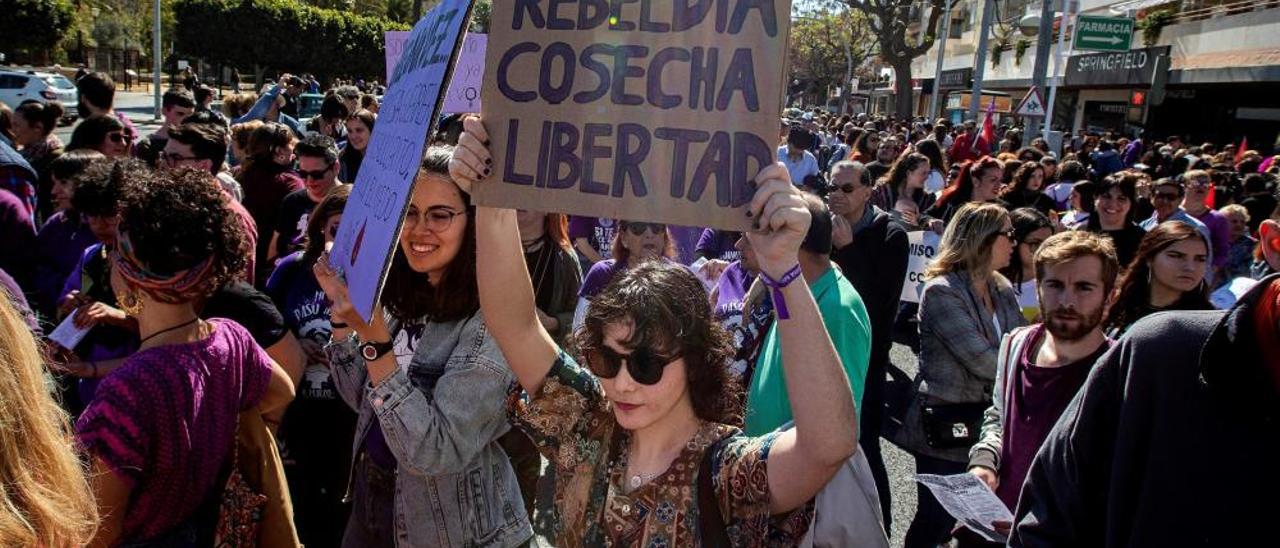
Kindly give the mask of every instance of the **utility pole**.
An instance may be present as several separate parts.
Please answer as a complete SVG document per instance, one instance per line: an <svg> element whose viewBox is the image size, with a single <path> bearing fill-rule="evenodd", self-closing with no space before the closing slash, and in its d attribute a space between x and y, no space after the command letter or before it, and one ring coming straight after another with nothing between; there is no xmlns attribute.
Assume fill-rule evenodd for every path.
<svg viewBox="0 0 1280 548"><path fill-rule="evenodd" d="M945 7L944 19L940 38L938 42L938 52L935 70L935 76L928 114L927 122L931 123L937 118L940 92L939 85L944 63L947 41L949 35L951 23L951 13L953 4L953 0L947 0Z"/></svg>
<svg viewBox="0 0 1280 548"><path fill-rule="evenodd" d="M969 108L969 119L976 121L978 116L982 94L983 80L988 47L988 39L993 22L993 16L996 8L994 0L984 0L984 4L979 31L979 40L975 54L974 71Z"/></svg>
<svg viewBox="0 0 1280 548"><path fill-rule="evenodd" d="M1053 36L1052 32L1053 14L1053 0L1042 0L1040 14L1039 26L1036 39L1036 48L1032 76L1032 89L1039 93L1041 98L1045 96L1043 92L1045 86L1046 74L1048 67L1048 58ZM1028 117L1026 135L1035 135L1040 133L1040 117ZM1046 110L1052 110L1052 104L1046 105Z"/></svg>
<svg viewBox="0 0 1280 548"><path fill-rule="evenodd" d="M160 0L154 0L153 9L153 84L154 106L154 115L155 119L160 119L161 115L161 62L161 4Z"/></svg>
<svg viewBox="0 0 1280 548"><path fill-rule="evenodd" d="M1060 71L1060 67L1065 50L1065 38L1068 25L1073 20L1078 7L1078 0L1063 0L1064 6L1059 28L1057 48L1054 55L1053 75L1050 79L1049 93L1046 104L1046 113L1042 137L1047 141L1052 127L1055 108L1056 96L1059 85L1060 77L1057 76Z"/></svg>

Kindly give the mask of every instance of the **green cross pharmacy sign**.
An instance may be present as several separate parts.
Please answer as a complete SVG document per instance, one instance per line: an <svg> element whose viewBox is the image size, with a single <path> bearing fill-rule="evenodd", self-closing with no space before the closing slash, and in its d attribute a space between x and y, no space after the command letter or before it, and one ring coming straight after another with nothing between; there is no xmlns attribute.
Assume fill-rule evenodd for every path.
<svg viewBox="0 0 1280 548"><path fill-rule="evenodd" d="M1110 52L1121 52L1130 50L1135 24L1132 18L1094 16L1081 14L1078 18L1073 41L1073 47L1077 50L1103 51Z"/></svg>

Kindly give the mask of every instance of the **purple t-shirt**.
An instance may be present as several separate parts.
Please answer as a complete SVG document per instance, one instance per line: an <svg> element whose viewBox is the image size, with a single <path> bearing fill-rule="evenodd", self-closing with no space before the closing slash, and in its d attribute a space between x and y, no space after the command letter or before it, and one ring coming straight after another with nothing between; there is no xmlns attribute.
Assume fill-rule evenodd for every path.
<svg viewBox="0 0 1280 548"><path fill-rule="evenodd" d="M211 319L215 331L203 341L150 348L136 353L101 382L95 398L76 423L76 439L83 451L99 459L131 487L130 502L124 516L122 540L135 542L154 538L185 522L216 488L232 451L239 413L258 404L270 380L273 362L245 329L231 320Z"/></svg>
<svg viewBox="0 0 1280 548"><path fill-rule="evenodd" d="M668 231L672 239L677 254L676 258L680 264L689 265L697 260L696 249L703 231L703 228L687 227L672 225L668 225Z"/></svg>
<svg viewBox="0 0 1280 548"><path fill-rule="evenodd" d="M739 261L734 261L726 268L718 281L715 292L716 299L713 310L714 317L730 335L735 352L729 366L730 371L740 380L744 382L753 366L757 348L762 337L772 322L773 302L768 298L764 298L750 311L750 315L744 315L744 299L755 277L746 270Z"/></svg>
<svg viewBox="0 0 1280 548"><path fill-rule="evenodd" d="M736 241L742 236L739 232L709 229L703 229L695 249L696 253L709 259L716 259L731 262L737 261L741 254L736 247Z"/></svg>
<svg viewBox="0 0 1280 548"><path fill-rule="evenodd" d="M47 315L56 309L57 301L66 294L62 292L65 280L75 269L85 250L99 242L82 218L74 220L64 210L51 216L41 228L36 240L35 260L36 277L34 281L38 307Z"/></svg>
<svg viewBox="0 0 1280 548"><path fill-rule="evenodd" d="M627 267L626 262L619 262L612 259L607 259L594 264L583 279L579 292L579 297L589 299L600 293L613 279L617 273L625 271Z"/></svg>
<svg viewBox="0 0 1280 548"><path fill-rule="evenodd" d="M33 334L38 337L43 335L38 323L35 315L28 303L21 289L13 278L8 275L3 269L0 269L0 298L7 298L26 324Z"/></svg>
<svg viewBox="0 0 1280 548"><path fill-rule="evenodd" d="M36 231L29 208L18 195L0 188L0 268L6 271L25 287L29 284L33 271L32 257L35 251Z"/></svg>
<svg viewBox="0 0 1280 548"><path fill-rule="evenodd" d="M1012 377L1006 380L1005 419L999 469L1000 481L995 493L1010 508L1016 507L1019 494L1034 457L1066 407L1082 386L1095 362L1111 346L1109 341L1091 355L1076 362L1058 367L1042 367L1035 365L1035 355L1031 353L1037 349L1044 335L1044 324L1037 324L1027 338Z"/></svg>
<svg viewBox="0 0 1280 548"><path fill-rule="evenodd" d="M613 219L604 219L582 216L571 216L569 224L569 238L574 241L580 238L586 238L591 246L601 257L606 259L611 256L612 244L617 232L619 223Z"/></svg>

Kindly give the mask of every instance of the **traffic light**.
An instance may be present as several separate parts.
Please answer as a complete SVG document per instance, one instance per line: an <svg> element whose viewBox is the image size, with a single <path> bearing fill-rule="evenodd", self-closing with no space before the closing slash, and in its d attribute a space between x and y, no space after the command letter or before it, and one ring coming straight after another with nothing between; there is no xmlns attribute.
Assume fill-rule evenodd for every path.
<svg viewBox="0 0 1280 548"><path fill-rule="evenodd" d="M1131 90L1129 103L1131 107L1142 107L1146 105L1148 92L1145 90Z"/></svg>

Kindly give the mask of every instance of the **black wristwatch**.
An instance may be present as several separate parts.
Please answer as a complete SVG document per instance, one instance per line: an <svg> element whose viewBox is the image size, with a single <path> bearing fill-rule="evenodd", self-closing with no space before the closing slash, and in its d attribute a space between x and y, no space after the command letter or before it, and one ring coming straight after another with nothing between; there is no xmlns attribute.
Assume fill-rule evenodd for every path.
<svg viewBox="0 0 1280 548"><path fill-rule="evenodd" d="M392 341L384 342L364 342L359 345L359 350L361 355L367 362L371 362L383 356L392 350L394 345Z"/></svg>

